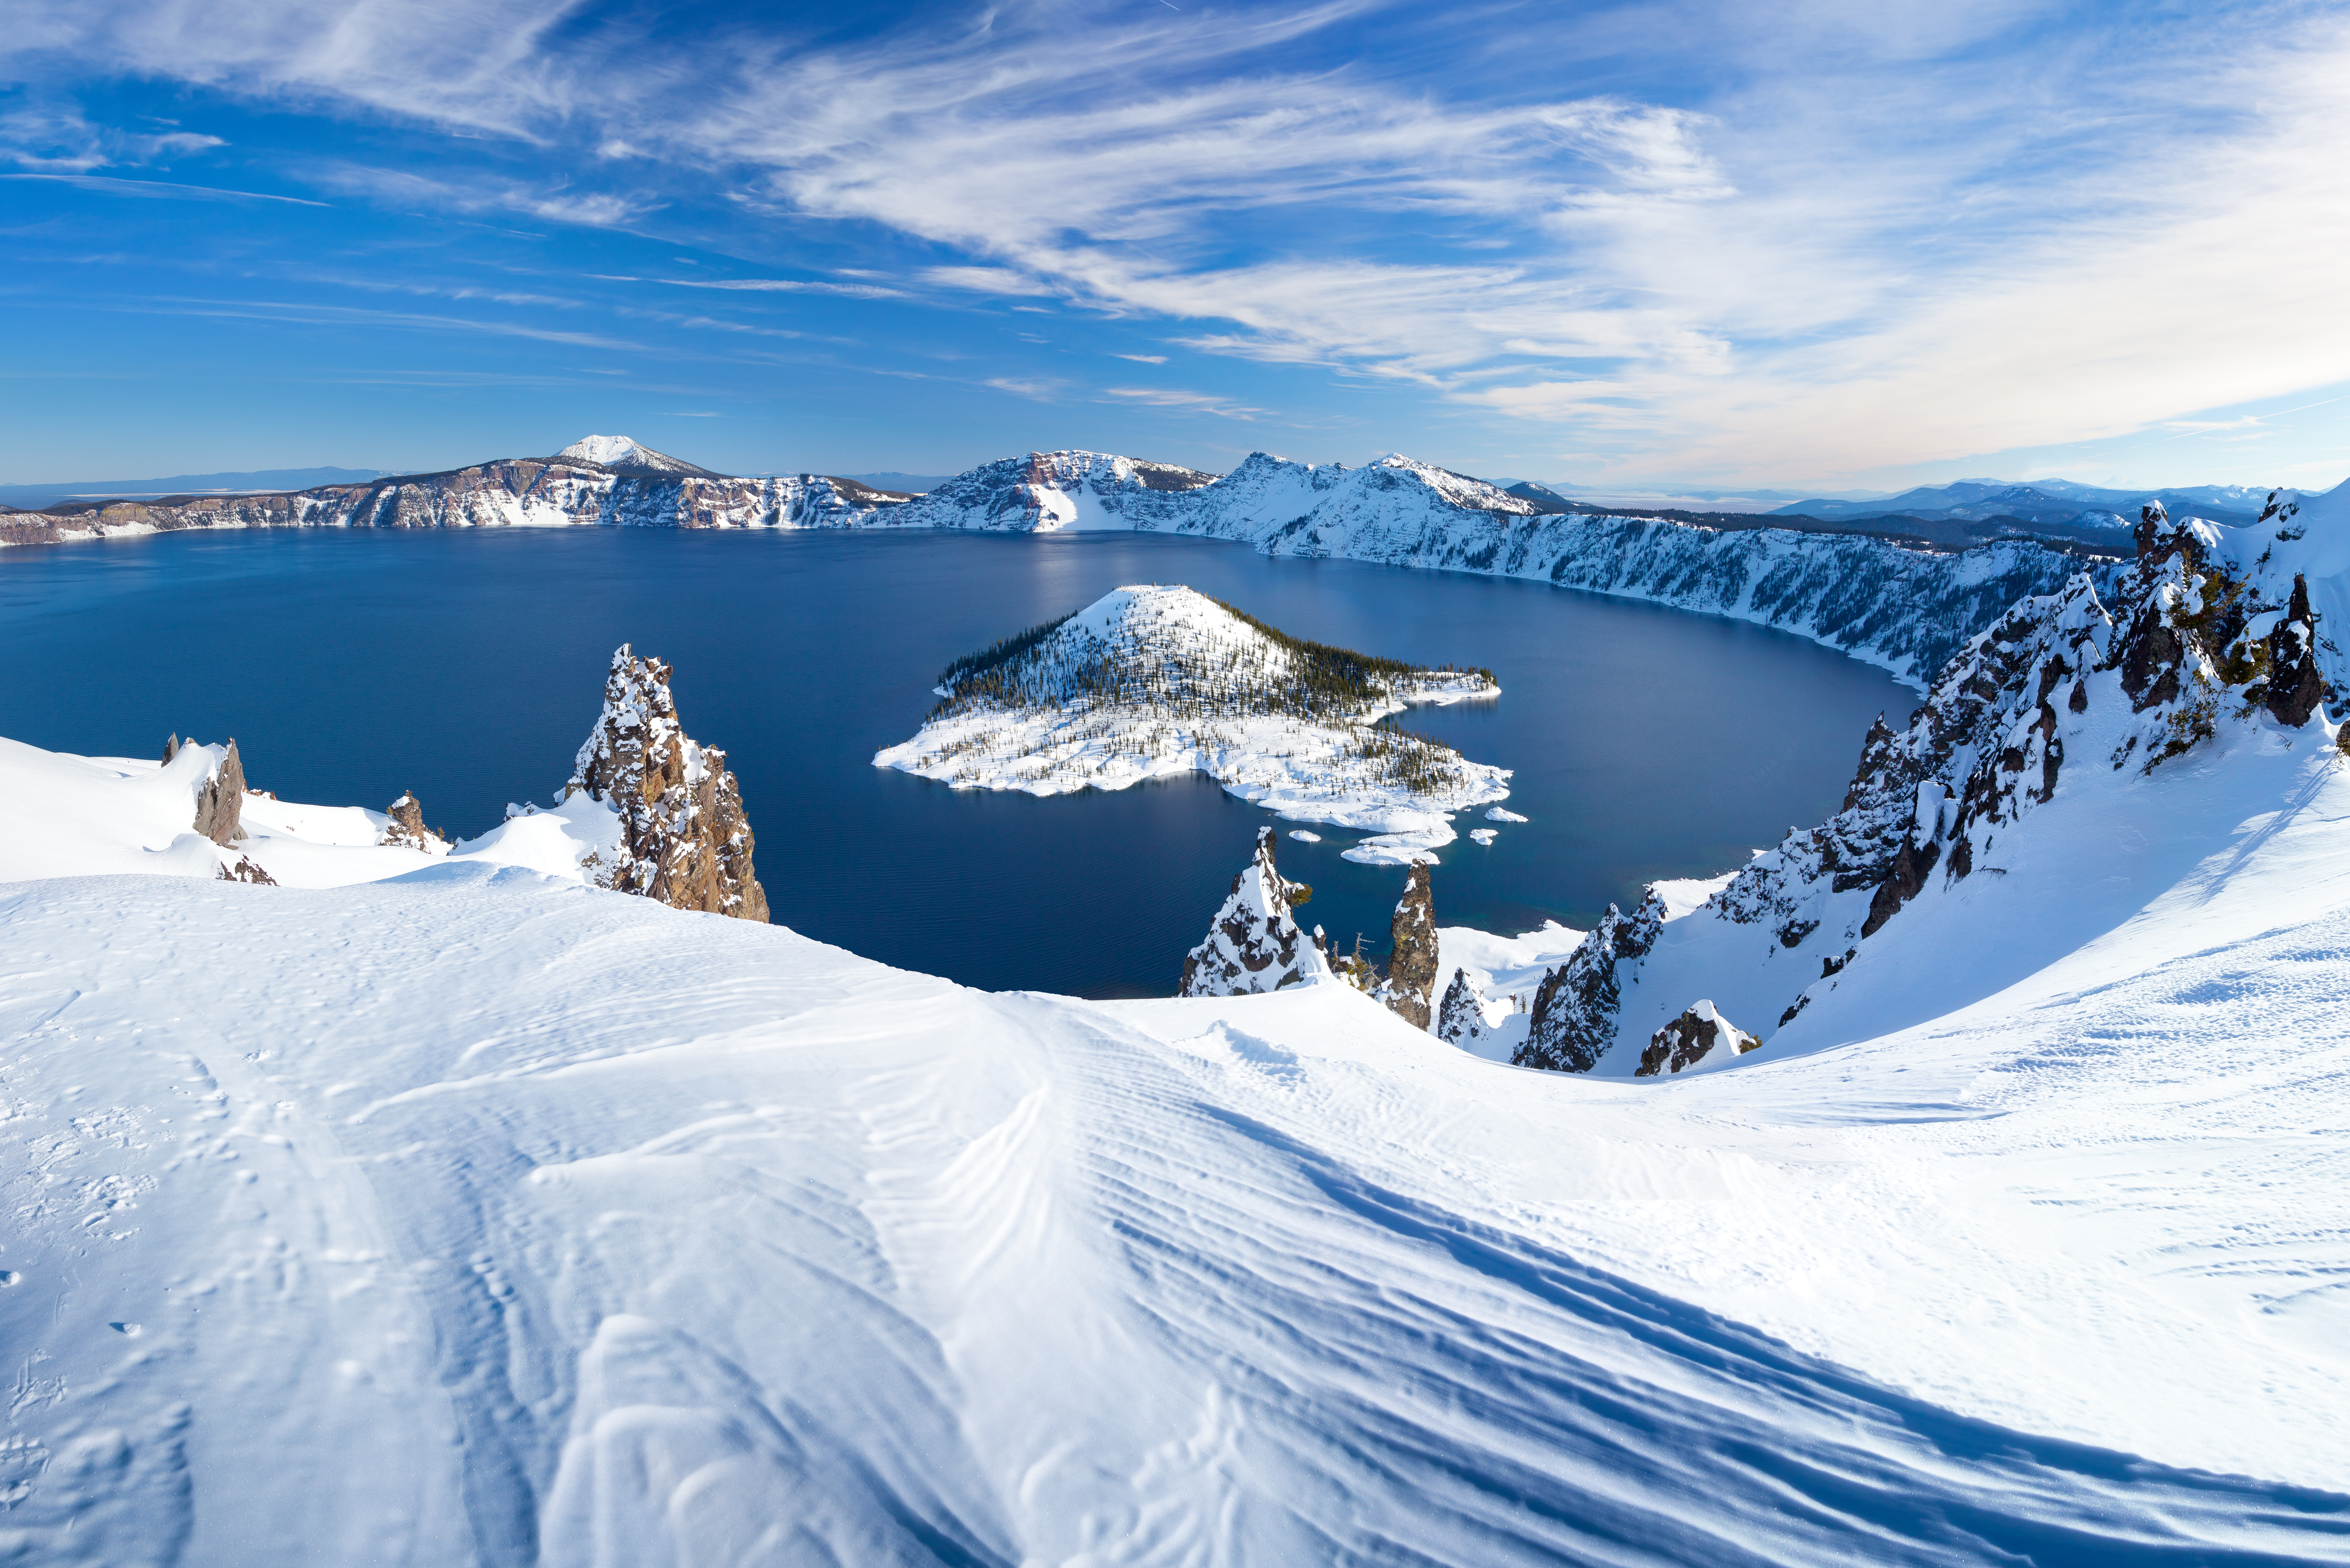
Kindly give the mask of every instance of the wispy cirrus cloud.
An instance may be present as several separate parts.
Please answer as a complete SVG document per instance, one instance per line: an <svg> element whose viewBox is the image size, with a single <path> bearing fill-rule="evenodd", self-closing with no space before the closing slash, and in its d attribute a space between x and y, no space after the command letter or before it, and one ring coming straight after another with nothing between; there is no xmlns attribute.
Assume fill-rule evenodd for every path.
<svg viewBox="0 0 2350 1568"><path fill-rule="evenodd" d="M757 264L850 278L853 269L793 254L809 237L889 253L871 283L646 278L757 299L903 296L906 309L1011 298L1149 329L1204 358L1250 361L1248 400L1188 392L1241 418L1338 381L1518 451L1530 440L1586 472L1822 480L1961 454L2108 436L2329 381L2350 355L2350 317L2333 275L2350 240L2350 34L2337 5L2290 0L2060 14L2016 0L1959 7L1690 4L1638 13L1497 8L1473 26L1368 0L1201 14L1031 0L824 36L792 22L744 20L671 37L631 13L530 0L425 9L331 0L262 0L223 17L169 0L25 0L0 52L19 80L102 68L505 139L497 158L415 171L317 165L319 187L385 204L515 213L592 229L653 223L690 199L723 203ZM1173 410L1182 405L1022 372L992 379L996 391ZM53 128L41 159L103 156Z"/></svg>
<svg viewBox="0 0 2350 1568"><path fill-rule="evenodd" d="M1180 389L1133 388L1106 388L1102 396L1127 403L1192 412L1198 412L1246 421L1268 414L1272 410L1241 404L1235 400L1212 394Z"/></svg>
<svg viewBox="0 0 2350 1568"><path fill-rule="evenodd" d="M848 298L879 299L904 297L904 291L876 285L834 283L821 280L766 279L698 279L597 274L591 275L602 281L627 283L651 283L678 287L745 293L793 293L827 295Z"/></svg>

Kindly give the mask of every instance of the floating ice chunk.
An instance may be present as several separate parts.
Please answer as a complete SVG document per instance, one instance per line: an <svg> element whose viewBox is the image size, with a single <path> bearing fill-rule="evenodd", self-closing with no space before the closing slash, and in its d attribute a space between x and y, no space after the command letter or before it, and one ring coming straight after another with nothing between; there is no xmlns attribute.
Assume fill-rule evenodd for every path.
<svg viewBox="0 0 2350 1568"><path fill-rule="evenodd" d="M1415 831L1394 832L1371 836L1342 852L1341 857L1362 865L1405 866L1419 860L1432 865L1440 863L1433 849L1453 840L1454 836L1449 826L1440 820L1434 827Z"/></svg>
<svg viewBox="0 0 2350 1568"><path fill-rule="evenodd" d="M1322 836L1312 831L1302 830L1292 830L1289 835L1292 839L1307 843L1318 843L1322 841Z"/></svg>
<svg viewBox="0 0 2350 1568"><path fill-rule="evenodd" d="M1491 807L1484 813L1486 819L1494 822L1522 824L1530 820L1527 816L1509 810L1498 805Z"/></svg>
<svg viewBox="0 0 2350 1568"><path fill-rule="evenodd" d="M1497 836L1497 830L1486 828L1471 830L1469 836L1471 840L1483 846L1491 846Z"/></svg>

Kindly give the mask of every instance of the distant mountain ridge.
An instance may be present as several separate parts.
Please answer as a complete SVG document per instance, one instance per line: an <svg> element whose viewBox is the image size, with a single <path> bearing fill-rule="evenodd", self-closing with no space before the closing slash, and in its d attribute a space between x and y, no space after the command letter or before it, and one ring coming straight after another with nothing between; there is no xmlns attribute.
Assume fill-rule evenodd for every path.
<svg viewBox="0 0 2350 1568"><path fill-rule="evenodd" d="M0 504L33 511L72 499L152 498L206 493L241 493L306 489L323 485L366 482L383 476L389 470L325 467L184 474L142 479L97 480L0 485Z"/></svg>
<svg viewBox="0 0 2350 1568"><path fill-rule="evenodd" d="M1274 556L1326 556L1535 580L1769 625L1820 641L1920 683L2019 598L2054 592L2085 566L2103 592L2133 549L2127 533L2013 517L1848 518L1606 510L1523 483L1518 493L1395 453L1359 467L1299 462L1256 452L1225 476L1121 455L1076 451L1034 453L984 464L915 497L825 474L743 478L711 474L619 438L591 438L566 451L604 454L501 460L463 469L287 493L151 503L69 504L37 512L0 512L0 544L34 544L195 527L370 526L918 527L1014 532L1128 529L1231 540ZM2328 678L2350 686L2350 666L2327 644Z"/></svg>
<svg viewBox="0 0 2350 1568"><path fill-rule="evenodd" d="M1938 486L1921 486L1887 497L1869 500L1804 499L1778 508L1771 515L1803 515L1835 521L1907 515L1928 519L1989 520L2006 516L2041 524L2064 524L2080 531L2128 534L2139 506L2159 501L2168 513L2199 516L2233 527L2253 523L2271 492L2244 486L2210 485L2141 491L2112 489L2053 479L2017 483L1992 480L1968 480ZM2301 493L2283 492L2288 500Z"/></svg>

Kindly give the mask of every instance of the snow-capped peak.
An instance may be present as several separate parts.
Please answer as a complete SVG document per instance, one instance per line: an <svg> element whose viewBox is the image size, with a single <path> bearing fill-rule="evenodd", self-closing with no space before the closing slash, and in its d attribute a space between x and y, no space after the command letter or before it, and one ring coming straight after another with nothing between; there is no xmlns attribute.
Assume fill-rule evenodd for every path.
<svg viewBox="0 0 2350 1568"><path fill-rule="evenodd" d="M707 475L712 471L646 447L624 435L609 436L590 433L556 453L556 461L590 463L621 472Z"/></svg>
<svg viewBox="0 0 2350 1568"><path fill-rule="evenodd" d="M612 464L627 461L639 452L639 445L629 437L590 434L572 443L556 454L559 458L606 464Z"/></svg>

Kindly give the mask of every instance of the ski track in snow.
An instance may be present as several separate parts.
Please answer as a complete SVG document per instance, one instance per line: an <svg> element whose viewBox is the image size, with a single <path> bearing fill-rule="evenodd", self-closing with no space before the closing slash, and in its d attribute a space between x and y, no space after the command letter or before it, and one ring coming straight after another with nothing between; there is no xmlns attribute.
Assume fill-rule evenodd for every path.
<svg viewBox="0 0 2350 1568"><path fill-rule="evenodd" d="M2320 1306L2227 1426L2166 1421L2130 1358L2212 1334L2244 1297L2239 1186L2185 1207L2134 1195L2237 1139L2248 1180L2270 1179L2269 1148L2303 1147L2303 1211L2281 1213L2268 1264L2314 1290L2341 1164L2304 1127L2340 1123L2343 1059L2270 1049L2217 1064L2175 1027L2133 1056L2100 1044L2121 1022L2261 996L2273 1040L2323 1025L2349 920L2190 959L2059 1008L1977 1025L1921 1086L1892 1044L1698 1080L1679 1095L1514 1072L1451 1052L1340 986L1231 1002L1097 1004L962 991L771 929L674 912L512 869L447 862L390 882L321 893L136 876L21 883L0 894L13 943L0 965L11 1136L31 1157L10 1180L5 1342L18 1349L11 1452L32 1488L0 1521L41 1561L613 1563L833 1553L839 1562L1699 1562L2262 1561L2350 1555L2350 1499L2303 1489L2349 1453L2330 1319ZM1961 1377L1992 1308L2031 1318L2005 1336L2071 1364L2109 1333L2113 1378ZM2107 1212L2068 1213L2094 1192L2158 1214L2156 1291L2100 1263ZM1958 1241L1919 1161L1943 1151L1997 1171ZM1825 1307L1789 1278L1791 1236L1808 1286L1878 1279L1878 1250L1898 1241L1926 1272ZM2064 1269L2133 1310L2101 1317L2022 1289ZM2221 977L2288 961L2319 965L2292 999ZM2211 1104L2116 1129L2116 1095ZM2095 1444L2116 1430L2147 1437L2168 1465Z"/></svg>

